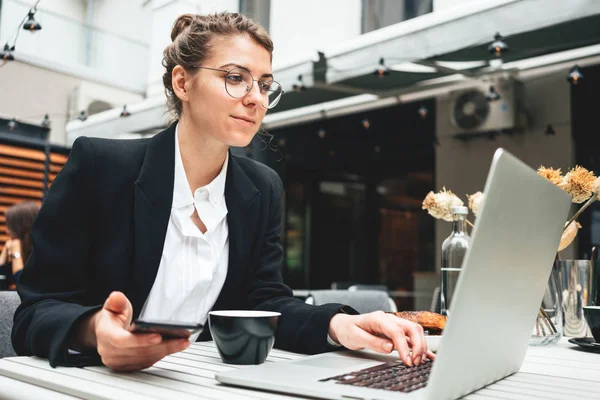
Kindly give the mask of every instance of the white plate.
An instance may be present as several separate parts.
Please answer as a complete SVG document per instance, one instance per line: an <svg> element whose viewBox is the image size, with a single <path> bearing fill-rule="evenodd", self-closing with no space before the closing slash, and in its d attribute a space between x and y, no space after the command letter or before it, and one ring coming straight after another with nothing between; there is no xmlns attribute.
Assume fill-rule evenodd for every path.
<svg viewBox="0 0 600 400"><path fill-rule="evenodd" d="M425 336L427 343L428 349L434 352L438 350L439 345L441 341L442 336L440 335L425 335Z"/></svg>

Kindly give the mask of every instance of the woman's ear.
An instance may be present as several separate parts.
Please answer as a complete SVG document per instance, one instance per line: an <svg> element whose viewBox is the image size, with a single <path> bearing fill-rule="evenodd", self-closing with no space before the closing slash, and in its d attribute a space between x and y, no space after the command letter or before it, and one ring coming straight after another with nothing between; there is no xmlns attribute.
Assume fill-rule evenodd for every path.
<svg viewBox="0 0 600 400"><path fill-rule="evenodd" d="M186 82L190 78L186 71L182 66L178 65L173 68L172 75L172 85L174 93L181 101L186 101L188 96Z"/></svg>

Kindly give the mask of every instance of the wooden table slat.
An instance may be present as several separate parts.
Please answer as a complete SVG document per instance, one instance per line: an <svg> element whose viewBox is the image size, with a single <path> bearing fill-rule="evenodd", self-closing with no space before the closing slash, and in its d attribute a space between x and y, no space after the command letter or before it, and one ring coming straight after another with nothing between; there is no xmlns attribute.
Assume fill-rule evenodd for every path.
<svg viewBox="0 0 600 400"><path fill-rule="evenodd" d="M4 400L22 400L26 396L31 399L42 400L69 400L76 399L78 398L66 394L57 392L25 382L20 381L3 376L0 376L0 397Z"/></svg>
<svg viewBox="0 0 600 400"><path fill-rule="evenodd" d="M529 383L533 385L537 385L554 390L556 388L561 388L581 390L586 393L600 393L600 383L580 380L576 380L559 377L551 377L535 374L531 374L519 372L504 379L503 381L510 382L514 381L515 382Z"/></svg>
<svg viewBox="0 0 600 400"><path fill-rule="evenodd" d="M203 386L209 386L219 390L222 395L221 399L232 399L234 394L240 395L241 399L282 400L289 400L291 397L287 395L264 392L254 390L222 385L212 378L208 378L198 375L194 368L186 366L173 364L170 366L165 363L145 371L172 379L181 380Z"/></svg>
<svg viewBox="0 0 600 400"><path fill-rule="evenodd" d="M543 386L534 385L530 383L516 382L510 382L503 380L495 383L491 388L509 393L514 393L532 396L537 396L541 393L549 400L562 400L569 396L576 396L581 399L590 398L588 393L586 394L581 391L575 391L572 389L565 389L554 387L546 387L551 390L544 390Z"/></svg>
<svg viewBox="0 0 600 400"><path fill-rule="evenodd" d="M141 372L128 373L124 374L115 372L106 367L102 366L100 367L76 368L57 368L53 370L55 371L75 378L89 380L87 381L108 385L147 396L162 398L169 398L173 397L184 400L193 400L198 398L198 394L189 395L176 384L168 387L165 385L171 381L144 374Z"/></svg>
<svg viewBox="0 0 600 400"><path fill-rule="evenodd" d="M216 359L211 357L199 356L184 352L180 352L169 356L164 358L164 360L173 362L177 363L177 359L184 359L191 360L197 363L199 362L214 366L215 371L229 371L236 366L229 366L223 363L220 359Z"/></svg>
<svg viewBox="0 0 600 400"><path fill-rule="evenodd" d="M476 392L476 394L480 395L489 396L489 398L496 399L519 400L546 400L546 396L545 398L543 393L539 396L532 396L523 394L515 393L509 393L505 391L496 389L492 386L486 387Z"/></svg>
<svg viewBox="0 0 600 400"><path fill-rule="evenodd" d="M53 369L49 366L47 361L32 359L34 361L39 361L44 363L48 368L38 365L34 366L30 364L21 362L20 358L7 360L0 360L0 373L5 376L30 383L43 388L77 397L94 400L117 399L126 399L142 400L154 397L114 387L112 384L108 385L74 377L62 373L61 370L70 368L64 368L60 367Z"/></svg>

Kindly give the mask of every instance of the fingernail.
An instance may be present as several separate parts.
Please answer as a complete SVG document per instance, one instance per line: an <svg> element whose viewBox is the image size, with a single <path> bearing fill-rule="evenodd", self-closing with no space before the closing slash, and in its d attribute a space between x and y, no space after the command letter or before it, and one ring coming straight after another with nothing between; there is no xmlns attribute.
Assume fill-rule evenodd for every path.
<svg viewBox="0 0 600 400"><path fill-rule="evenodd" d="M422 363L425 363L427 359L427 358L426 354L423 354L422 357Z"/></svg>
<svg viewBox="0 0 600 400"><path fill-rule="evenodd" d="M392 350L393 346L391 343L387 342L388 343L385 343L383 347L385 351L390 352Z"/></svg>
<svg viewBox="0 0 600 400"><path fill-rule="evenodd" d="M405 359L405 364L410 367L414 366L413 365L412 361L410 357L411 356L407 356Z"/></svg>

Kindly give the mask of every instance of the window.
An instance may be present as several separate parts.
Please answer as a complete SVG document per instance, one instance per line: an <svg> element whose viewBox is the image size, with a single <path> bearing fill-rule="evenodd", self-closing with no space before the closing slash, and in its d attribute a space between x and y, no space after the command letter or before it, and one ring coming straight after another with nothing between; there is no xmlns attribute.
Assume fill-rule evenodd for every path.
<svg viewBox="0 0 600 400"><path fill-rule="evenodd" d="M391 25L428 13L432 11L432 0L362 0L362 33L366 33Z"/></svg>
<svg viewBox="0 0 600 400"><path fill-rule="evenodd" d="M269 32L270 12L270 0L240 0L239 7L240 13L245 15L251 18L259 23Z"/></svg>

